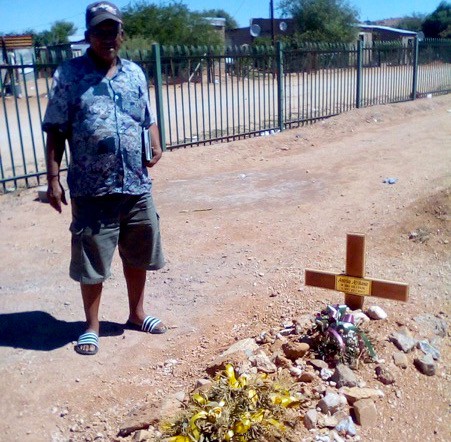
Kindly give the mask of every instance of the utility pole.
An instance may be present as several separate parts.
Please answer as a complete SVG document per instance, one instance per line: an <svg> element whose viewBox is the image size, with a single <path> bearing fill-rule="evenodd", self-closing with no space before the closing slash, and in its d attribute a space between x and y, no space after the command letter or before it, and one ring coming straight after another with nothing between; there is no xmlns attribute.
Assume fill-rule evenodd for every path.
<svg viewBox="0 0 451 442"><path fill-rule="evenodd" d="M271 28L271 34L272 44L274 47L275 43L275 31L274 12L274 4L273 0L270 0L270 10Z"/></svg>

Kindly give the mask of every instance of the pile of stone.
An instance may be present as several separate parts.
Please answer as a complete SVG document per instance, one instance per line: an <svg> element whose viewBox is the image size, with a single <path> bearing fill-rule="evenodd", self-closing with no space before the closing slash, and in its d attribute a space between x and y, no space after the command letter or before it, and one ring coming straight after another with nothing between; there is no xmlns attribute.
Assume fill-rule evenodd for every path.
<svg viewBox="0 0 451 442"><path fill-rule="evenodd" d="M375 385L370 389L359 376L357 370L340 363L333 366L315 357L308 343L302 341L307 329L311 328L315 318L307 316L293 321L282 328L264 332L255 338L248 338L236 342L209 364L205 371L210 377L198 380L196 389L208 389L212 378L230 362L237 372L250 374L263 373L271 374L284 370L289 372L295 382L299 383L299 389L309 400L307 407L298 415L311 436L302 440L306 442L322 441L327 442L348 440L359 441L358 427L372 427L377 425L377 403L384 398L384 392ZM416 340L406 327L402 326L385 339L393 343L392 364L382 360L376 361L374 371L375 381L386 385L392 384L396 381L393 372L397 368L408 369L409 362L408 353L417 352L417 356L413 360L414 365L423 375L431 376L435 374L440 354L439 349L426 339ZM372 306L364 312L360 311L353 312L356 324L360 326L373 320L385 320L388 316L379 306ZM146 441L161 440L157 429L150 426L147 430L135 432L133 441ZM174 406L178 407L184 396L179 394ZM166 405L161 408L172 409Z"/></svg>
<svg viewBox="0 0 451 442"><path fill-rule="evenodd" d="M390 339L400 351L400 352L394 354L393 357L395 365L402 368L407 368L408 360L405 354L413 351L417 349L421 350L419 356L414 358L414 366L423 374L429 376L435 375L437 365L436 361L440 360L440 351L430 343L427 339L421 340L415 339L407 328L403 327L398 331L391 334Z"/></svg>

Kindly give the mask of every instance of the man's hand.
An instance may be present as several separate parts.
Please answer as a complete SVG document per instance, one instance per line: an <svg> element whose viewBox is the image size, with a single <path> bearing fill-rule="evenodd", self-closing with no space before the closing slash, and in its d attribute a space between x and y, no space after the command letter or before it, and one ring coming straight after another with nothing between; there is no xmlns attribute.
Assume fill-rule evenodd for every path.
<svg viewBox="0 0 451 442"><path fill-rule="evenodd" d="M152 141L152 158L150 161L146 161L145 163L146 167L153 167L159 161L162 156L162 149L160 144L160 140L159 131L157 124L152 124L149 129L150 133L150 138Z"/></svg>
<svg viewBox="0 0 451 442"><path fill-rule="evenodd" d="M150 161L146 161L145 165L147 166L145 167L152 167L159 161L162 156L162 150L160 146L153 146L152 149L152 158Z"/></svg>
<svg viewBox="0 0 451 442"><path fill-rule="evenodd" d="M62 212L62 207L61 203L67 205L64 189L61 185L59 178L59 174L60 166L65 147L65 135L55 131L51 131L47 133L46 151L47 173L48 188L47 191L47 197L50 204L54 209L60 213Z"/></svg>
<svg viewBox="0 0 451 442"><path fill-rule="evenodd" d="M59 177L53 177L48 180L47 196L50 206L60 213L62 212L62 203L67 206L67 201L65 196L65 192L59 180Z"/></svg>

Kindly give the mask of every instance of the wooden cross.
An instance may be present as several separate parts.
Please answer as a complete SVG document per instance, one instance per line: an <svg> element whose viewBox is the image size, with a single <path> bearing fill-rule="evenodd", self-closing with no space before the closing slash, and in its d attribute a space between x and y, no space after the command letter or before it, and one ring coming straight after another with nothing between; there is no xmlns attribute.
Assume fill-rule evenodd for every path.
<svg viewBox="0 0 451 442"><path fill-rule="evenodd" d="M324 272L308 269L305 270L305 285L340 291L345 293L345 303L351 310L362 309L365 296L373 296L400 301L408 301L409 287L407 284L390 281L380 280L364 277L365 271L365 236L362 234L347 234L346 262L346 270L344 274L338 274L331 272Z"/></svg>

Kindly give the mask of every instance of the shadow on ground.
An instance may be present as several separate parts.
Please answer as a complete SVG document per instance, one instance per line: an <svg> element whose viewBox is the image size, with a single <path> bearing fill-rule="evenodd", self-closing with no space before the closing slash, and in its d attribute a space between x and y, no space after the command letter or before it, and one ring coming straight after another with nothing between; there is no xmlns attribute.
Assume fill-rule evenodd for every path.
<svg viewBox="0 0 451 442"><path fill-rule="evenodd" d="M9 347L26 349L40 351L50 351L64 346L73 341L76 341L78 337L85 329L85 323L80 321L72 322L63 321L55 318L47 312L39 311L22 312L5 314L0 314L0 347ZM100 336L117 336L123 334L124 328L123 324L106 321L102 321L100 325Z"/></svg>

